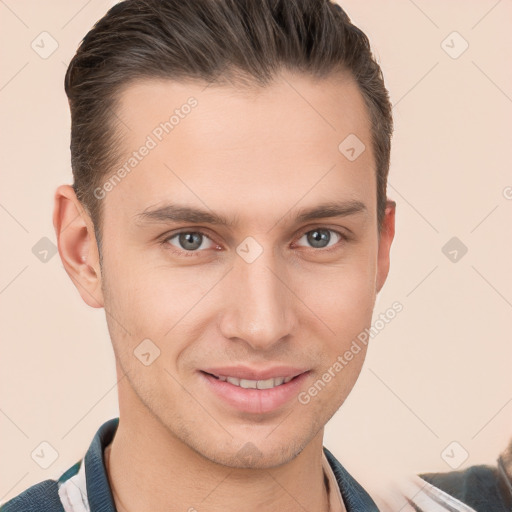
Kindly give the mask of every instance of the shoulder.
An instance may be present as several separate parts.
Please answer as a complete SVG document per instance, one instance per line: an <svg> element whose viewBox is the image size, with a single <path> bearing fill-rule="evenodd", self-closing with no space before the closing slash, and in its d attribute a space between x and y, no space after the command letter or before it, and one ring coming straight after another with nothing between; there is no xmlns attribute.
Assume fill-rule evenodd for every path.
<svg viewBox="0 0 512 512"><path fill-rule="evenodd" d="M85 456L69 468L56 480L49 479L35 484L0 506L0 512L65 512L62 502L66 503L66 508L72 509L76 500L81 503L89 500L88 491L89 486L92 485L92 498L112 504L112 500L108 486L108 481L103 464L103 450L113 439L119 423L119 416L104 422L96 433ZM86 485L86 464L88 468L87 479L91 478Z"/></svg>
<svg viewBox="0 0 512 512"><path fill-rule="evenodd" d="M0 512L38 512L43 510L46 512L65 512L59 494L59 488L61 484L78 473L82 461L78 461L61 475L58 480L48 479L31 486L4 504L0 506Z"/></svg>
<svg viewBox="0 0 512 512"><path fill-rule="evenodd" d="M0 507L0 512L36 512L40 511L51 512L64 512L58 493L58 482L55 480L45 480L30 487L1 506Z"/></svg>

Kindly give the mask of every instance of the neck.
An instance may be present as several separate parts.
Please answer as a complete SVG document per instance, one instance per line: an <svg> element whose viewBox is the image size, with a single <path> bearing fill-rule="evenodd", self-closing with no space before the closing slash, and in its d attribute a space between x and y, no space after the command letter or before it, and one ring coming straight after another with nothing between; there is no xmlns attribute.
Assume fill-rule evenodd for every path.
<svg viewBox="0 0 512 512"><path fill-rule="evenodd" d="M322 436L318 436L295 459L278 467L266 469L242 469L223 466L206 459L171 436L163 440L156 436L126 432L121 420L114 439L105 450L105 464L117 511L122 512L152 512L176 510L194 511L204 509L214 512L233 510L280 512L294 512L300 509L316 512L325 512L329 510L328 497L322 467Z"/></svg>

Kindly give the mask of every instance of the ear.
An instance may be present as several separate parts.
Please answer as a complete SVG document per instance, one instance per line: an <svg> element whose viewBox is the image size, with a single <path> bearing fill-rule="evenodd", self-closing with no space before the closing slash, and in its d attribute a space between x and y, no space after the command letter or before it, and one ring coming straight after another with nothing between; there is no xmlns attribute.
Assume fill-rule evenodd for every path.
<svg viewBox="0 0 512 512"><path fill-rule="evenodd" d="M376 288L376 292L379 293L385 282L389 271L390 263L390 250L392 242L394 238L395 230L395 218L396 202L387 199L383 222L379 240Z"/></svg>
<svg viewBox="0 0 512 512"><path fill-rule="evenodd" d="M62 185L57 188L54 198L53 224L55 229L59 252L64 268L85 302L91 307L98 308L105 306L101 286L101 272L99 262L99 253L94 232L93 223L88 213L84 210L73 189L70 185Z"/></svg>

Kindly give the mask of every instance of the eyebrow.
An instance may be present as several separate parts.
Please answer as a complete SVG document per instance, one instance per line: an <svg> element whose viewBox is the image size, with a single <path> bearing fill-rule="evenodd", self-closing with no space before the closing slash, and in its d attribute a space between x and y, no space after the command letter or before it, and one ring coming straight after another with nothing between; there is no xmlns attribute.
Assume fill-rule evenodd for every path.
<svg viewBox="0 0 512 512"><path fill-rule="evenodd" d="M157 208L147 209L135 215L135 220L137 224L178 222L199 223L232 227L236 224L236 218L229 219L223 215L210 211L178 204L167 204ZM300 209L295 217L295 223L301 223L318 219L336 217L344 217L360 213L367 213L367 208L365 204L358 200L350 200L346 201L332 201L323 203L312 207Z"/></svg>

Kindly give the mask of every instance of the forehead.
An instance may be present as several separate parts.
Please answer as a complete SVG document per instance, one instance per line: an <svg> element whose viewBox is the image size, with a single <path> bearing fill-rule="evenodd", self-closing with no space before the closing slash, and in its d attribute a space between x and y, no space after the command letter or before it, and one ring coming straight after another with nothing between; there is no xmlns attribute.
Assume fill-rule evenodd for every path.
<svg viewBox="0 0 512 512"><path fill-rule="evenodd" d="M281 72L270 85L264 87L254 86L235 87L197 82L182 82L158 79L146 79L135 81L123 89L119 94L118 113L124 121L120 127L128 144L138 142L131 137L139 132L150 133L156 125L169 120L175 112L181 118L188 117L186 105L193 97L197 104L192 110L191 121L182 125L173 135L194 135L196 140L201 139L203 148L208 149L208 139L212 138L212 145L216 146L221 139L227 145L238 146L244 142L258 141L264 138L282 143L293 138L298 142L308 138L314 143L318 139L330 134L334 141L343 136L348 128L363 138L370 128L368 112L361 93L355 80L348 74L336 74L329 78L316 79L307 75L285 72ZM306 123L310 129L304 130Z"/></svg>
<svg viewBox="0 0 512 512"><path fill-rule="evenodd" d="M266 88L239 89L234 87L165 80L144 80L128 85L120 96L116 114L122 142L118 168L125 167L123 177L108 196L108 202L134 214L148 207L171 199L190 204L206 206L238 215L241 209L258 214L282 203L288 209L303 197L310 203L320 196L324 200L350 199L365 200L373 208L375 169L370 137L370 122L367 108L355 80L343 75L320 80L297 74L284 73ZM343 152L347 138L366 148L357 159L351 160Z"/></svg>

